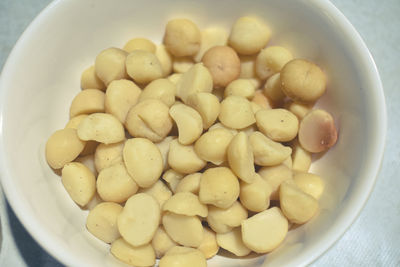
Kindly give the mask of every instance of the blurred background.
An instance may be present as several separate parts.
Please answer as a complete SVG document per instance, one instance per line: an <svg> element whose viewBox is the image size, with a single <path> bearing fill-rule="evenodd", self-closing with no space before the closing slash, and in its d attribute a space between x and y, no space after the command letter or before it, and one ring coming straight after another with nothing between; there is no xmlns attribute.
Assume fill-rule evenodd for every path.
<svg viewBox="0 0 400 267"><path fill-rule="evenodd" d="M329 250L310 266L400 266L400 181L399 177L400 171L400 87L399 83L400 63L400 0L387 0L383 1L367 0L332 0L331 2L347 17L361 35L370 50L379 70L383 84L386 101L388 117L388 128L385 154L375 188L359 217L339 241ZM2 195L0 190L1 229L0 266L31 266L54 267L64 266L48 254L39 246L25 230ZM0 0L0 70L1 70L12 48L24 30L43 8L49 4L51 0Z"/></svg>

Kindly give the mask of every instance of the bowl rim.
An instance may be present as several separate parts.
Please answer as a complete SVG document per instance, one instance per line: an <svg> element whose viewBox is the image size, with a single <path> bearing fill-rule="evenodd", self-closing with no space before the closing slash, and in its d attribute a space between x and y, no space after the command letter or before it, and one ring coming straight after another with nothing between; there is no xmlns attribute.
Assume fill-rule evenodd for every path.
<svg viewBox="0 0 400 267"><path fill-rule="evenodd" d="M366 179L365 189L365 193L354 200L352 213L339 217L335 223L329 230L330 234L326 234L323 239L319 240L318 245L311 255L301 254L292 262L293 266L304 266L310 264L319 258L331 248L344 234L356 220L366 204L369 197L372 192L381 168L385 146L387 127L387 112L383 88L379 73L376 65L371 54L361 36L350 22L333 3L328 0L310 0L308 5L326 11L337 24L344 35L357 50L360 51L360 60L364 62L371 80L371 86L377 89L370 92L375 100L376 130L374 137L375 141L371 149L374 153L374 159L376 163L369 166L369 175ZM41 21L46 19L46 15L66 0L55 0L47 5L34 19L24 31L12 49L8 57L0 74L0 180L6 197L17 217L25 228L34 239L39 244L51 255L62 263L74 266L87 265L86 263L71 257L61 249L55 238L48 234L46 230L36 220L31 220L30 213L25 213L26 206L15 198L16 191L4 160L7 156L3 148L5 142L3 132L4 101L6 92L6 78L15 55L23 44L30 36L31 32L37 28Z"/></svg>

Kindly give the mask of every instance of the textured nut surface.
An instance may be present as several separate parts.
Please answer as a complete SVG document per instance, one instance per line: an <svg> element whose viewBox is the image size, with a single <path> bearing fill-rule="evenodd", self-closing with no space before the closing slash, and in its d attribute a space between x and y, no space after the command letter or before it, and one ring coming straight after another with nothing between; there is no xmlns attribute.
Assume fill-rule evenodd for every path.
<svg viewBox="0 0 400 267"><path fill-rule="evenodd" d="M116 143L105 145L107 144L99 144L96 148L96 150L94 156L94 162L97 172L99 172L103 169L108 167L119 162L123 161L122 157L122 153L124 145L124 141Z"/></svg>

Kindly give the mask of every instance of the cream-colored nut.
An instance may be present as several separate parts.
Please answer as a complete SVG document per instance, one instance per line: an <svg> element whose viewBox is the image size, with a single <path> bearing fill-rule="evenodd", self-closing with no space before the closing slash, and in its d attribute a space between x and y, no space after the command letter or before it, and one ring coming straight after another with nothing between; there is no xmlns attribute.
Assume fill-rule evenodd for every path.
<svg viewBox="0 0 400 267"><path fill-rule="evenodd" d="M159 225L160 219L160 213L161 215L159 204L156 199L149 195L144 193L138 193L128 199L122 211L118 217L117 223L119 232L124 239L126 241L133 246L140 246L150 243Z"/></svg>
<svg viewBox="0 0 400 267"><path fill-rule="evenodd" d="M123 157L125 165L129 174L140 187L144 187L146 188L152 186L160 177L162 173L163 167L162 157L160 151L154 143L147 139L143 138L133 138L126 141L123 150Z"/></svg>
<svg viewBox="0 0 400 267"><path fill-rule="evenodd" d="M162 179L167 183L171 191L174 193L176 192L176 189L181 180L185 175L176 171L172 169L168 169L170 170L165 171L163 175L162 174Z"/></svg>
<svg viewBox="0 0 400 267"><path fill-rule="evenodd" d="M206 161L202 160L196 153L193 145L182 145L176 139L170 142L170 150L168 156L168 162L171 168L180 173L187 174L193 173L198 171L205 167Z"/></svg>
<svg viewBox="0 0 400 267"><path fill-rule="evenodd" d="M253 77L255 78L250 78L248 79L252 82L256 89L261 88L262 83L263 85L263 80L262 82L259 78Z"/></svg>
<svg viewBox="0 0 400 267"><path fill-rule="evenodd" d="M78 115L70 119L66 125L65 124L65 128L68 128L77 129L78 126L82 120L88 116L87 114L80 114L82 115Z"/></svg>
<svg viewBox="0 0 400 267"><path fill-rule="evenodd" d="M216 233L208 228L209 227L204 227L204 232L203 239L200 245L197 249L201 251L207 259L209 259L213 257L218 253L219 249L219 245L217 244L216 237Z"/></svg>
<svg viewBox="0 0 400 267"><path fill-rule="evenodd" d="M122 49L116 48L109 48L102 51L96 58L94 66L96 75L101 79L106 86L114 80L124 79L128 77L126 70L125 63L128 53Z"/></svg>
<svg viewBox="0 0 400 267"><path fill-rule="evenodd" d="M252 55L258 53L267 44L270 39L271 32L269 28L265 23L258 19L253 17L240 17L234 24L231 30L229 38L229 45L235 49L239 54L246 55Z"/></svg>
<svg viewBox="0 0 400 267"><path fill-rule="evenodd" d="M257 129L256 125L253 124L253 125L247 127L242 129L241 131L247 135L248 137L253 133L256 131L257 131Z"/></svg>
<svg viewBox="0 0 400 267"><path fill-rule="evenodd" d="M156 199L160 206L160 209L162 209L163 205L169 200L172 195L172 193L168 187L160 180L156 181L151 187L145 188L141 188L138 193L144 193L148 194L152 196Z"/></svg>
<svg viewBox="0 0 400 267"><path fill-rule="evenodd" d="M262 167L258 172L259 175L266 181L271 185L273 191L270 197L271 200L278 200L279 198L279 187L284 181L291 180L293 177L292 170L287 167L286 165L282 164L279 165L267 167Z"/></svg>
<svg viewBox="0 0 400 267"><path fill-rule="evenodd" d="M178 73L184 73L188 71L195 63L192 57L175 57L173 61L173 72Z"/></svg>
<svg viewBox="0 0 400 267"><path fill-rule="evenodd" d="M225 209L217 208L219 207L209 206L209 210L207 218L207 221L210 227L217 233L226 233L230 231L235 227L241 226L242 221L248 218L248 211L243 207L239 201L235 201L229 208Z"/></svg>
<svg viewBox="0 0 400 267"><path fill-rule="evenodd" d="M217 129L211 130L203 134L195 143L194 148L196 152L199 157L206 161L211 162L216 165L219 165L227 160L227 149L234 135L230 131L226 129L221 128Z"/></svg>
<svg viewBox="0 0 400 267"><path fill-rule="evenodd" d="M231 47L225 46L214 46L205 52L202 61L205 67L207 67L210 72L213 79L213 83L214 87L218 88L225 87L231 82L239 77L240 73L240 60L236 52Z"/></svg>
<svg viewBox="0 0 400 267"><path fill-rule="evenodd" d="M310 220L316 213L318 209L318 202L315 198L308 194L304 192L294 183L290 183L286 181L281 184L279 194L280 206L284 215L290 222L298 224L302 224Z"/></svg>
<svg viewBox="0 0 400 267"><path fill-rule="evenodd" d="M280 142L285 142L293 140L297 135L299 127L299 123L297 117L292 113L284 109L271 109L267 110L262 110L258 111L255 115L257 125L260 131L272 140Z"/></svg>
<svg viewBox="0 0 400 267"><path fill-rule="evenodd" d="M281 88L280 73L277 73L269 77L264 86L263 90L265 95L275 103L275 105L281 105L286 96L283 92Z"/></svg>
<svg viewBox="0 0 400 267"><path fill-rule="evenodd" d="M105 97L105 111L115 116L121 123L125 122L127 114L131 107L135 105L138 101L141 93L141 89L130 80L114 80L108 85Z"/></svg>
<svg viewBox="0 0 400 267"><path fill-rule="evenodd" d="M217 244L221 247L237 256L245 256L247 255L252 251L244 245L242 238L242 235L240 227L237 227L228 232L223 234L217 233L216 237L217 241Z"/></svg>
<svg viewBox="0 0 400 267"><path fill-rule="evenodd" d="M208 211L207 206L199 201L198 196L192 193L188 192L176 192L172 197L167 200L163 206L162 210L171 212L177 214L189 216L193 216L197 215L203 217L207 217Z"/></svg>
<svg viewBox="0 0 400 267"><path fill-rule="evenodd" d="M217 123L216 123L209 128L208 131L211 131L217 129L225 129L231 132L232 135L235 135L239 132L235 129L230 128L219 122Z"/></svg>
<svg viewBox="0 0 400 267"><path fill-rule="evenodd" d="M317 153L322 152L327 150L335 144L337 140L337 131L332 117L329 113L325 111L320 109L316 109L309 112L302 120L300 124L299 131L299 141L302 147L308 151L313 153Z"/></svg>
<svg viewBox="0 0 400 267"><path fill-rule="evenodd" d="M254 114L258 112L258 111L262 109L262 107L254 102L252 100L251 103L250 103Z"/></svg>
<svg viewBox="0 0 400 267"><path fill-rule="evenodd" d="M290 100L285 103L284 107L291 112L296 115L300 122L312 109L313 105L311 104L303 104L294 102Z"/></svg>
<svg viewBox="0 0 400 267"><path fill-rule="evenodd" d="M142 50L147 51L153 53L155 53L156 49L156 45L151 41L145 38L133 38L127 42L123 48L126 52L130 53L135 50Z"/></svg>
<svg viewBox="0 0 400 267"><path fill-rule="evenodd" d="M210 204L220 208L227 208L231 206L238 198L240 189L238 180L234 173L228 168L224 167L218 167L207 169L202 175L200 183L199 196L200 201L205 204Z"/></svg>
<svg viewBox="0 0 400 267"><path fill-rule="evenodd" d="M255 172L253 152L249 142L248 137L245 133L239 132L231 141L229 145L227 150L227 154L229 165L234 173L242 180L250 184L254 179Z"/></svg>
<svg viewBox="0 0 400 267"><path fill-rule="evenodd" d="M255 93L255 89L256 89L253 83L248 79L237 79L228 84L224 92L224 96L227 97L231 95L240 96L244 97L250 100L253 99Z"/></svg>
<svg viewBox="0 0 400 267"><path fill-rule="evenodd" d="M65 128L57 131L52 134L47 141L45 150L45 154L47 162L53 169L58 169L62 168L65 164L70 162L74 160L83 150L85 146L86 142L79 139L78 135L76 130L71 128Z"/></svg>
<svg viewBox="0 0 400 267"><path fill-rule="evenodd" d="M66 163L62 170L62 177L61 181L72 200L81 206L85 206L93 197L96 191L96 179L93 173L86 166L81 163L76 162Z"/></svg>
<svg viewBox="0 0 400 267"><path fill-rule="evenodd" d="M229 96L221 102L221 108L219 116L219 120L226 126L235 129L242 129L247 127L251 125L256 121L252 110L250 102L245 98L240 96Z"/></svg>
<svg viewBox="0 0 400 267"><path fill-rule="evenodd" d="M240 58L241 66L240 78L244 78L246 79L251 78L255 78L256 76L255 65L256 55L248 56L243 56L243 55L238 58Z"/></svg>
<svg viewBox="0 0 400 267"><path fill-rule="evenodd" d="M251 101L256 104L261 108L264 109L270 109L274 106L273 105L272 101L265 96L263 92L263 90L256 90L253 98ZM259 110L258 108L257 112Z"/></svg>
<svg viewBox="0 0 400 267"><path fill-rule="evenodd" d="M167 170L169 168L168 161L168 156L170 144L172 140L176 139L176 137L172 136L168 136L165 138L160 142L155 144L157 146L161 153L163 161L163 170Z"/></svg>
<svg viewBox="0 0 400 267"><path fill-rule="evenodd" d="M198 194L199 193L200 183L202 173L193 173L187 175L180 180L176 188L175 193L184 192L190 192L194 194Z"/></svg>
<svg viewBox="0 0 400 267"><path fill-rule="evenodd" d="M162 258L159 263L159 267L185 267L189 266L194 267L206 267L207 263L205 258L202 252L196 249L185 247L176 246L167 251L166 255Z"/></svg>
<svg viewBox="0 0 400 267"><path fill-rule="evenodd" d="M173 83L174 85L178 86L179 83L183 76L183 74L181 73L175 73L173 74L169 75L167 79ZM176 97L177 95L177 90L175 93Z"/></svg>
<svg viewBox="0 0 400 267"><path fill-rule="evenodd" d="M141 94L139 98L139 101L143 101L147 99L157 99L161 100L164 104L170 107L174 104L175 101L176 85L167 79L157 79L148 84L144 89Z"/></svg>
<svg viewBox="0 0 400 267"><path fill-rule="evenodd" d="M106 243L111 243L120 237L117 225L117 218L120 213L123 209L121 205L111 202L102 202L89 212L86 222L86 226L89 232L98 238Z"/></svg>
<svg viewBox="0 0 400 267"><path fill-rule="evenodd" d="M260 212L265 210L269 207L270 203L270 196L272 192L272 188L270 184L263 179L260 175L256 174L253 183L247 183L242 181L240 184L240 201L244 207L251 211L256 212Z"/></svg>
<svg viewBox="0 0 400 267"><path fill-rule="evenodd" d="M103 169L123 161L122 157L122 153L124 145L124 141L121 142L112 144L105 145L107 144L99 144L96 149L94 157L94 161L97 172L99 172Z"/></svg>
<svg viewBox="0 0 400 267"><path fill-rule="evenodd" d="M303 148L300 144L297 139L293 142L292 146L293 150L292 151L292 169L297 171L304 172L308 172L312 162L312 154Z"/></svg>
<svg viewBox="0 0 400 267"><path fill-rule="evenodd" d="M91 172L97 177L98 173L95 167L94 160L94 154L90 154L90 155L83 156L79 156L79 157L75 159L75 162L78 162L83 164L87 167L88 167Z"/></svg>
<svg viewBox="0 0 400 267"><path fill-rule="evenodd" d="M152 240L151 244L154 249L157 258L159 259L164 256L165 253L170 249L175 246L177 246L177 243L171 239L165 231L163 226L159 226Z"/></svg>
<svg viewBox="0 0 400 267"><path fill-rule="evenodd" d="M197 216L189 216L166 212L162 218L162 223L167 233L173 240L179 244L190 247L198 247L201 243L203 239L203 227L200 220Z"/></svg>
<svg viewBox="0 0 400 267"><path fill-rule="evenodd" d="M282 243L286 236L288 231L288 222L287 220L278 207L274 207L259 213L246 220L242 222L242 238L245 245L252 250L258 253L265 253L270 252L276 248Z"/></svg>
<svg viewBox="0 0 400 267"><path fill-rule="evenodd" d="M146 84L152 81L163 77L163 72L161 64L156 56L152 53L147 51L139 50L134 50L127 56L126 61L126 70L129 76L136 82L140 84Z"/></svg>
<svg viewBox="0 0 400 267"><path fill-rule="evenodd" d="M159 61L160 62L163 74L163 77L165 77L169 75L172 71L173 58L166 48L165 45L161 44L157 46L155 54Z"/></svg>
<svg viewBox="0 0 400 267"><path fill-rule="evenodd" d="M202 119L199 113L194 109L186 105L182 104L176 104L169 109L169 113L175 122L178 128L178 140L181 144L185 145L189 145L196 141L199 138L203 131L203 126Z"/></svg>
<svg viewBox="0 0 400 267"><path fill-rule="evenodd" d="M155 254L154 250L150 244L148 244L141 246L135 246L135 247L131 245L122 238L119 238L111 244L111 252L115 257L123 262L132 266L143 267L153 266L156 263L155 258Z"/></svg>
<svg viewBox="0 0 400 267"><path fill-rule="evenodd" d="M122 203L124 202L138 191L138 186L136 183L128 173L125 166L123 162L120 162L115 164L100 171L96 181L97 191L100 196L102 200L111 202Z"/></svg>
<svg viewBox="0 0 400 267"><path fill-rule="evenodd" d="M304 192L310 195L316 199L318 200L321 196L324 190L325 185L321 177L315 174L309 173L300 172L296 172L293 177L293 180L300 189Z"/></svg>
<svg viewBox="0 0 400 267"><path fill-rule="evenodd" d="M292 159L292 157L288 157L285 161L282 162L282 165L284 165L290 169L292 169L293 164Z"/></svg>
<svg viewBox="0 0 400 267"><path fill-rule="evenodd" d="M305 103L312 103L314 102L323 95L326 89L326 80L325 76L323 72L318 66L311 62L303 59L293 59L286 64L282 69L280 79L281 77L282 90L287 96L296 102Z"/></svg>
<svg viewBox="0 0 400 267"><path fill-rule="evenodd" d="M79 156L85 156L89 155L94 154L96 149L99 144L98 142L94 141L87 141L85 145L85 147L82 152L81 152Z"/></svg>
<svg viewBox="0 0 400 267"><path fill-rule="evenodd" d="M84 89L98 89L104 91L106 90L106 87L101 79L96 75L94 65L93 65L88 68L84 70L81 76L81 88Z"/></svg>
<svg viewBox="0 0 400 267"><path fill-rule="evenodd" d="M76 95L72 101L70 108L70 118L74 117L81 114L88 114L100 112L104 112L105 108L105 93L97 89L85 89L80 92Z"/></svg>
<svg viewBox="0 0 400 267"><path fill-rule="evenodd" d="M196 55L194 57L195 62L200 62L205 52L211 48L215 46L222 46L227 44L228 34L228 33L225 28L217 27L212 27L206 29L201 32L201 39L200 48Z"/></svg>
<svg viewBox="0 0 400 267"><path fill-rule="evenodd" d="M272 140L260 132L256 131L249 136L249 141L252 148L254 157L254 161L257 165L264 166L272 166L277 165L281 163L289 157L292 153L292 149L279 143Z"/></svg>
<svg viewBox="0 0 400 267"><path fill-rule="evenodd" d="M286 63L293 59L293 56L289 50L283 47L279 46L270 46L260 51L260 52L257 56L255 64L257 76L261 79L264 80L268 78L272 75L281 71L281 70Z"/></svg>
<svg viewBox="0 0 400 267"><path fill-rule="evenodd" d="M177 57L189 56L193 56L199 51L200 47L201 39L201 35L200 31L196 25L191 21L187 19L174 19L167 22L164 38L164 43L170 53Z"/></svg>
<svg viewBox="0 0 400 267"><path fill-rule="evenodd" d="M163 140L168 134L171 131L173 124L172 120L169 114L169 110L168 106L164 104L161 100L155 99L148 99L140 102L130 109L126 118L125 125L126 128L131 135L135 137L143 137L148 139L154 142L159 142Z"/></svg>
<svg viewBox="0 0 400 267"><path fill-rule="evenodd" d="M125 134L124 127L118 119L112 115L104 113L94 113L86 117L82 121L78 126L77 133L80 139L85 141L92 140L102 143L107 144L115 143L120 142L125 139Z"/></svg>
<svg viewBox="0 0 400 267"><path fill-rule="evenodd" d="M202 93L198 93L190 95L187 100L187 104L196 110L200 115L202 119L203 123L203 128L208 129L217 119L220 112L220 104L218 98L214 94L210 93L206 93L200 92Z"/></svg>
<svg viewBox="0 0 400 267"><path fill-rule="evenodd" d="M213 79L209 70L201 63L198 63L193 66L186 72L182 76L177 85L177 96L185 103L186 103L190 95L202 92L211 93L213 89Z"/></svg>

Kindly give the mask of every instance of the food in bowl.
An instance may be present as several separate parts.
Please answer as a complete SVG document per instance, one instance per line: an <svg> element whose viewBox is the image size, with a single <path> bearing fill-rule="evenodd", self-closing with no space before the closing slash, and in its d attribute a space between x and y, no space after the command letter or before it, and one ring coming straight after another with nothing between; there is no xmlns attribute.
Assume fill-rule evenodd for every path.
<svg viewBox="0 0 400 267"><path fill-rule="evenodd" d="M152 266L159 257L161 266L206 266L206 260L217 254L220 247L237 256L245 256L251 253L267 253L279 246L292 226L306 223L317 213L319 197L323 194L324 182L318 175L309 173L311 154L326 151L336 143L337 131L332 117L327 111L312 108L314 103L324 94L326 87L325 75L317 65L305 59L295 59L287 48L276 46L267 46L271 33L267 25L258 18L242 17L237 20L225 40L210 38L209 31L202 33L194 23L187 19L174 19L167 23L163 45L157 46L149 40L142 38L131 39L123 48L107 48L96 57L95 64L83 71L81 78L82 91L73 99L70 109L70 120L64 129L56 131L48 140L45 151L48 164L54 169L62 169L62 183L73 200L81 207L86 208L97 192L102 200L89 213L86 224L89 231L100 240L111 244L111 253L122 262L137 266ZM255 77L240 78L242 71L240 56L256 55L253 62ZM80 162L79 156L93 155L95 169ZM184 61L174 67L174 58ZM171 73L175 68L181 73Z"/></svg>

